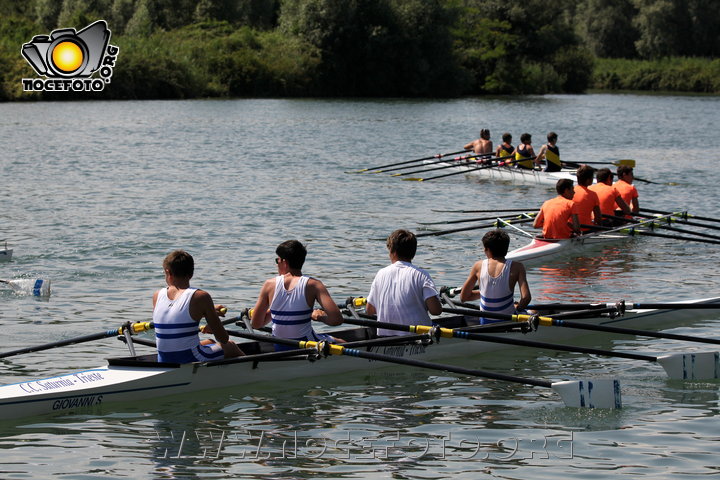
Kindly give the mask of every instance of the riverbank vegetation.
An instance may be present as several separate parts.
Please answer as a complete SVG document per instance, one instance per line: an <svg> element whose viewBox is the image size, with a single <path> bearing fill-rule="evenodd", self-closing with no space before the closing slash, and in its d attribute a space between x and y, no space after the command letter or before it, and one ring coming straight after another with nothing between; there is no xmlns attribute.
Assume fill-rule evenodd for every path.
<svg viewBox="0 0 720 480"><path fill-rule="evenodd" d="M111 82L102 92L74 96L117 99L261 96L420 96L449 97L461 95L575 93L593 89L720 93L720 32L713 27L720 24L720 14L712 0L174 0L0 0L0 100L39 98L69 98L72 93L23 93L20 79L37 76L19 52L23 43L57 28L82 28L98 19L106 20L112 32L111 44L121 47Z"/></svg>

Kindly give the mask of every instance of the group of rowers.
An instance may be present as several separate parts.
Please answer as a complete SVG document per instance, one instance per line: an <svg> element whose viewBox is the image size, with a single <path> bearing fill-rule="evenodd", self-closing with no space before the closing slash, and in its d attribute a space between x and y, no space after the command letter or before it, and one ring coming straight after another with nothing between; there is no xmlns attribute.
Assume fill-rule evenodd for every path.
<svg viewBox="0 0 720 480"><path fill-rule="evenodd" d="M194 270L194 257L182 250L175 250L164 257L163 268L167 286L155 292L153 299L153 321L156 335L157 357L159 362L182 363L201 362L241 356L245 353L232 341L220 318L226 307L214 303L208 292L189 286ZM250 312L252 328L261 328L271 323L273 336L299 341L326 341L332 343L344 343L343 339L315 332L311 322L317 321L333 327L342 324L343 318L339 307L321 281L301 272L308 251L298 240L287 240L275 249L277 274L264 282L254 307ZM417 237L409 230L399 229L389 235L387 242L390 264L378 271L371 285L367 298L366 313L375 314L378 321L403 325L432 325L431 315L440 315L443 311L439 291L428 272L412 263L417 249ZM504 231L497 229L484 234L483 247L487 258L474 264L460 293L461 301L479 300L482 310L510 314L521 311L531 302L531 296L524 265L505 259L511 240ZM378 328L377 336L403 335L407 332ZM215 335L215 340L200 340L199 332ZM514 301L515 285L519 286L521 297L518 303ZM276 345L275 350L285 350L293 347ZM200 322L204 317L208 324L199 329ZM322 307L315 310L316 303Z"/></svg>
<svg viewBox="0 0 720 480"><path fill-rule="evenodd" d="M479 138L466 144L463 148L481 157L494 155L496 160L503 160L505 165L509 165L523 169L529 169L542 168L543 161L545 161L544 171L551 172L560 171L562 166L559 149L557 145L558 135L554 132L547 133L547 143L542 146L536 156L532 143L532 135L524 132L520 137L520 144L515 148L512 144L512 135L506 132L502 136L502 143L494 150L493 143L490 139L490 131L486 129L481 129Z"/></svg>
<svg viewBox="0 0 720 480"><path fill-rule="evenodd" d="M544 202L534 222L534 227L542 229L542 238L555 239L565 239L605 227L613 227L626 222L633 215L639 213L639 204L637 188L632 184L634 177L633 168L625 165L618 166L618 181L613 184L613 172L607 168L595 169L587 165L581 165L576 172L578 187L574 187L572 179L559 179L556 185L557 197ZM595 176L596 183L592 183Z"/></svg>
<svg viewBox="0 0 720 480"><path fill-rule="evenodd" d="M558 196L545 202L535 220L534 227L543 229L542 237L550 239L564 239L587 232L595 228L619 225L624 217L628 217L639 212L638 192L633 184L634 176L633 168L626 165L620 165L617 170L618 180L613 183L613 172L607 168L595 169L587 165L581 165L576 169L577 189L571 179L562 179L557 182L556 189ZM498 159L513 159L505 162L517 168L528 169L542 168L546 172L560 171L563 166L557 144L558 136L555 132L548 132L547 141L536 155L531 144L532 136L528 133L523 133L520 138L521 143L516 149L512 144L512 136L509 132L502 135L502 142L494 151L489 129L481 129L479 138L463 146L467 150L472 150L474 154L482 156L494 156Z"/></svg>

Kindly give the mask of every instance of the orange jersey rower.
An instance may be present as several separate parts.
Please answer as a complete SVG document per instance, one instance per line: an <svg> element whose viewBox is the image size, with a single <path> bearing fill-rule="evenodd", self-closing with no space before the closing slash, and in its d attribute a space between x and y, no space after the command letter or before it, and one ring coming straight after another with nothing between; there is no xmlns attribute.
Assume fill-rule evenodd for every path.
<svg viewBox="0 0 720 480"><path fill-rule="evenodd" d="M622 211L626 216L631 214L629 206L623 199L616 187L612 186L613 173L607 168L602 168L597 171L596 176L597 183L587 188L597 194L600 202L600 210L602 215L606 215L615 216L618 209Z"/></svg>
<svg viewBox="0 0 720 480"><path fill-rule="evenodd" d="M535 228L542 228L543 234L543 238L554 239L563 239L570 238L573 233L578 233L580 229L577 213L576 214L577 207L573 201L574 189L572 180L566 179L560 179L556 185L556 189L558 196L544 202L533 224Z"/></svg>
<svg viewBox="0 0 720 480"><path fill-rule="evenodd" d="M581 225L587 225L600 224L602 217L600 210L600 202L597 194L587 188L593 183L594 169L587 165L583 165L577 169L577 174L578 188L575 189L575 193L573 197L573 201L576 205L577 209L578 220Z"/></svg>
<svg viewBox="0 0 720 480"><path fill-rule="evenodd" d="M613 184L627 205L631 207L632 213L639 213L639 196L636 187L632 184L634 177L633 168L625 165L622 165L617 168L618 181Z"/></svg>

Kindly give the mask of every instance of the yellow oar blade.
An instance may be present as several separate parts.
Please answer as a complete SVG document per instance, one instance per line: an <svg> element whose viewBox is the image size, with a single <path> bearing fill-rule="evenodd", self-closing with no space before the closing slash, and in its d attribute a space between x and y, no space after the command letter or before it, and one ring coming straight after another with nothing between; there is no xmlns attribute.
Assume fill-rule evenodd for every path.
<svg viewBox="0 0 720 480"><path fill-rule="evenodd" d="M623 165L626 166L633 168L636 166L636 161L633 159L622 159L612 162L612 163L617 166Z"/></svg>

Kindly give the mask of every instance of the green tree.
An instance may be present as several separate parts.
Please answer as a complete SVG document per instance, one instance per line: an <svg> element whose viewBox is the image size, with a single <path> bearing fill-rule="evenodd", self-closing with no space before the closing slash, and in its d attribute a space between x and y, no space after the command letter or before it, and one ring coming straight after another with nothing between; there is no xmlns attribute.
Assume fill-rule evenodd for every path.
<svg viewBox="0 0 720 480"><path fill-rule="evenodd" d="M111 9L111 0L63 0L57 22L57 27L82 28L93 21L101 18L105 18Z"/></svg>
<svg viewBox="0 0 720 480"><path fill-rule="evenodd" d="M711 57L715 58L720 57L720 14L720 9L717 0L689 0L689 13L692 26L689 33L692 39L692 51L686 55Z"/></svg>
<svg viewBox="0 0 720 480"><path fill-rule="evenodd" d="M581 91L587 88L590 72L585 71L591 60L591 54L582 45L574 30L572 22L573 1L563 0L551 7L545 2L540 0L455 0L447 4L458 12L454 35L462 66L473 74L478 93L536 93L559 92L569 88L573 91ZM569 57L575 61L566 61Z"/></svg>
<svg viewBox="0 0 720 480"><path fill-rule="evenodd" d="M633 24L633 19L637 12L634 6L630 0L585 0L579 5L576 15L577 23L580 33L589 49L597 56L605 58L634 58L638 55L634 44L638 39L639 35Z"/></svg>
<svg viewBox="0 0 720 480"><path fill-rule="evenodd" d="M156 27L154 19L155 15L154 3L149 0L140 0L137 5L135 11L125 27L125 33L131 36L149 36L154 31Z"/></svg>
<svg viewBox="0 0 720 480"><path fill-rule="evenodd" d="M113 31L117 31L119 33L124 32L128 23L134 14L135 8L135 0L114 0L111 6L109 17L110 27Z"/></svg>
<svg viewBox="0 0 720 480"><path fill-rule="evenodd" d="M639 32L639 38L635 43L637 50L641 57L651 59L679 55L692 55L692 42L690 33L692 26L687 0L634 0L638 13L633 22Z"/></svg>
<svg viewBox="0 0 720 480"><path fill-rule="evenodd" d="M300 38L319 49L322 61L319 71L317 94L336 95L385 96L408 95L453 95L459 91L460 74L455 66L446 11L437 0L285 0L282 5L279 23L283 32Z"/></svg>

